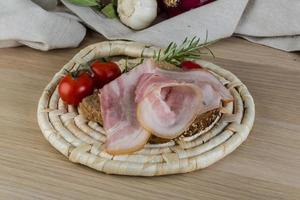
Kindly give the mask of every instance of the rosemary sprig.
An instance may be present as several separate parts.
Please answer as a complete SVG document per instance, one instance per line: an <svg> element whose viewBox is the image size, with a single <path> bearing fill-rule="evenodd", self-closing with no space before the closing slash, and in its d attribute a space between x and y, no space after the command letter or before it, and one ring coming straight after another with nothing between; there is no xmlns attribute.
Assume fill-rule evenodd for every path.
<svg viewBox="0 0 300 200"><path fill-rule="evenodd" d="M144 61L144 57L141 56L140 61L134 64L133 63L129 63L129 57L127 56L125 60L125 64L123 65L125 65L124 70L125 73L130 71L130 70L143 63Z"/></svg>
<svg viewBox="0 0 300 200"><path fill-rule="evenodd" d="M165 50L159 50L159 51L155 53L154 58L158 61L163 61L179 66L182 61L187 60L192 60L201 58L202 55L207 54L211 54L214 58L214 55L212 51L206 46L210 44L213 42L207 42L207 36L208 34L206 32L206 38L204 43L200 43L200 38L194 37L191 39L185 38L181 45L177 45L176 43L172 42L171 42ZM208 52L204 52L199 49L204 48L208 50Z"/></svg>

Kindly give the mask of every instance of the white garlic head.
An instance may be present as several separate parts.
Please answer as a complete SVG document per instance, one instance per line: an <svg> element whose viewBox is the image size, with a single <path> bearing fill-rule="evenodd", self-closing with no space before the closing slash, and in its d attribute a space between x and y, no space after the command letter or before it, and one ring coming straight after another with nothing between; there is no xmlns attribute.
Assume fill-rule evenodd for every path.
<svg viewBox="0 0 300 200"><path fill-rule="evenodd" d="M126 25L135 30L138 30L143 29L149 26L155 19L157 15L157 1L155 0L118 0L118 8L117 10L121 21Z"/></svg>

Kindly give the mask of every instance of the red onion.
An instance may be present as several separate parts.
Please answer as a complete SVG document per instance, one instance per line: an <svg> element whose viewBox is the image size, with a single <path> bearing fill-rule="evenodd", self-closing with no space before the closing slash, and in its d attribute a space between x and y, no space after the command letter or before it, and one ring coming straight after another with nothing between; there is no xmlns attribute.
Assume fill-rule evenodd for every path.
<svg viewBox="0 0 300 200"><path fill-rule="evenodd" d="M171 17L178 15L191 9L202 6L215 0L158 0L159 4L168 14Z"/></svg>

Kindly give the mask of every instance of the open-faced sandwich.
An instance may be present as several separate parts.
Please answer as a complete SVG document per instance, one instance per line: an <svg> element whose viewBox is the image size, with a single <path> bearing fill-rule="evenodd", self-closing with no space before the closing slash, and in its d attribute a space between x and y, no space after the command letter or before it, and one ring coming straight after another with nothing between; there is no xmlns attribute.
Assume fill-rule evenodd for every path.
<svg viewBox="0 0 300 200"><path fill-rule="evenodd" d="M130 154L142 149L148 143L156 144L193 135L206 129L212 125L218 118L224 110L223 105L234 100L231 94L223 85L214 74L189 59L191 55L195 56L197 48L180 57L175 57L187 49L181 47L177 48L170 45L164 53L171 52L169 57L165 56L164 59L155 58L151 59L143 59L132 69L121 74L118 67L117 62L96 60L92 63L90 68L92 71L91 80L85 80L81 82L87 86L77 90L79 98L86 96L79 105L79 112L88 119L97 122L102 125L106 132L107 138L104 146L106 152L113 155L126 154ZM68 91L64 91L65 85L64 78L60 83L59 92L61 97L67 102L66 95L73 92ZM74 81L80 81L80 78L88 73L84 72L79 75ZM96 85L98 89L93 91L91 84ZM80 101L69 101L75 105ZM110 77L108 82L103 77ZM193 41L187 44L192 45Z"/></svg>
<svg viewBox="0 0 300 200"><path fill-rule="evenodd" d="M146 60L129 72L123 74L119 77L106 85L101 89L90 96L85 98L80 105L81 113L90 120L100 123L107 132L106 151L111 154L126 154L134 152L143 148L146 143L156 143L165 142L179 137L183 135L190 135L202 130L211 125L219 115L222 107L222 103L232 101L232 96L217 78L205 69L195 69L187 71L175 71L162 69L159 65L152 60Z"/></svg>

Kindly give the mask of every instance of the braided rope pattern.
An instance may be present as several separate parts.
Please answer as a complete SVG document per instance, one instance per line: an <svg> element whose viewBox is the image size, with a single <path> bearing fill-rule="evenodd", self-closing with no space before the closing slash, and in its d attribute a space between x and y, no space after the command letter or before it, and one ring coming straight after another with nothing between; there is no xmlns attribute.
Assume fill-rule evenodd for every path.
<svg viewBox="0 0 300 200"><path fill-rule="evenodd" d="M223 158L237 148L247 137L254 123L255 109L253 99L246 87L237 77L230 72L206 61L199 60L197 62L215 74L225 85L231 92L235 99L234 103L225 105L230 114L224 114L210 127L206 131L194 135L190 137L182 138L163 144L153 145L148 143L143 150L130 155L113 156L106 153L102 147L106 138L104 129L97 123L89 121L80 115L76 107L65 105L59 97L57 89L58 82L65 74L64 69L71 70L76 70L81 63L85 63L96 58L109 56L152 57L157 48L134 42L118 41L111 42L103 42L91 45L82 50L57 73L46 87L43 92L39 102L37 115L39 125L45 137L51 144L56 149L75 163L79 163L109 174L131 175L138 176L154 176L179 173L184 173L204 168Z"/></svg>

